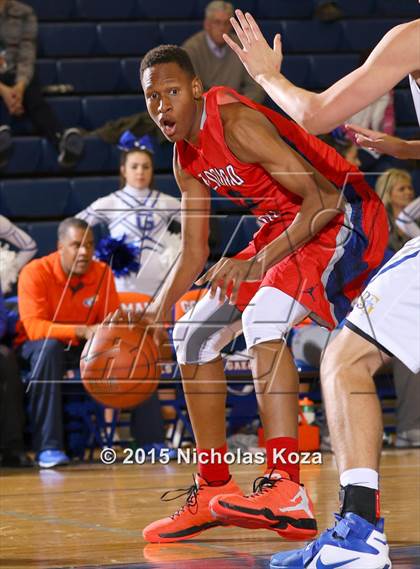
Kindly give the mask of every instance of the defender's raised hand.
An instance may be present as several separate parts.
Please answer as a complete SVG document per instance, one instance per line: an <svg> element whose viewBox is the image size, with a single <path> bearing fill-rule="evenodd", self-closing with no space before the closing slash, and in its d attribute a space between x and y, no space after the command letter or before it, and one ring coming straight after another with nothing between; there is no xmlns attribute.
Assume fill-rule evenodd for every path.
<svg viewBox="0 0 420 569"><path fill-rule="evenodd" d="M226 34L223 35L224 40L237 55L252 78L258 82L260 77L279 73L283 57L282 50L281 38L280 34L276 34L273 45L273 49L269 46L258 25L250 13L245 14L238 8L235 12L237 20L233 17L230 20L233 27L242 45L242 49L231 37Z"/></svg>

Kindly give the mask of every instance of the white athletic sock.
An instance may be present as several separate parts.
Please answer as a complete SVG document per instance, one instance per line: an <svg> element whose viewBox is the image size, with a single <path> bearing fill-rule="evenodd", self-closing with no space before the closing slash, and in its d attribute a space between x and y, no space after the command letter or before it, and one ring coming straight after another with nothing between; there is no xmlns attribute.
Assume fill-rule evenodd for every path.
<svg viewBox="0 0 420 569"><path fill-rule="evenodd" d="M348 485L363 486L375 490L379 490L379 474L375 470L367 468L356 468L344 471L340 476L340 484L343 488Z"/></svg>

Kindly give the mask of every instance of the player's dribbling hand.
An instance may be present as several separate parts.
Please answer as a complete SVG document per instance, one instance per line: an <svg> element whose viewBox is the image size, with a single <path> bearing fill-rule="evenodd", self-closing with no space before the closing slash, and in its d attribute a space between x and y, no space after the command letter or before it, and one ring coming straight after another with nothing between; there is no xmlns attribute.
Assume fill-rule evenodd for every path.
<svg viewBox="0 0 420 569"><path fill-rule="evenodd" d="M381 154L385 154L399 158L404 158L403 149L404 151L405 141L399 138L391 136L385 133L365 128L352 124L345 124L346 128L349 133L354 139L355 143L370 150L374 150Z"/></svg>
<svg viewBox="0 0 420 569"><path fill-rule="evenodd" d="M160 351L169 344L169 335L164 325L170 322L162 322L156 310L151 306L149 306L146 311L127 311L120 308L113 313L108 314L102 323L113 325L144 326L150 331L156 344Z"/></svg>
<svg viewBox="0 0 420 569"><path fill-rule="evenodd" d="M224 40L237 55L252 78L258 83L263 76L277 75L280 71L283 57L282 50L281 38L280 34L276 34L273 44L273 49L269 46L254 18L248 12L245 14L238 8L235 12L237 20L233 17L230 20L233 27L242 45L242 49L231 37L226 34L223 35Z"/></svg>
<svg viewBox="0 0 420 569"><path fill-rule="evenodd" d="M210 297L214 298L219 287L220 287L220 294L219 298L222 303L224 301L228 287L232 284L232 289L229 296L231 305L237 302L239 287L243 282L258 281L263 277L261 264L253 259L246 260L223 257L214 265L201 277L194 283L199 286L209 282Z"/></svg>

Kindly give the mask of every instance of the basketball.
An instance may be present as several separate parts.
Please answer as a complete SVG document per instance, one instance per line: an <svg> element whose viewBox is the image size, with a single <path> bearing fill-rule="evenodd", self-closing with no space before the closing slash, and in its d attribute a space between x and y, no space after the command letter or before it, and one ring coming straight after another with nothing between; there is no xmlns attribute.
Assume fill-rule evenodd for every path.
<svg viewBox="0 0 420 569"><path fill-rule="evenodd" d="M108 407L119 408L132 408L144 401L154 392L157 387L160 375L160 369L158 365L158 350L150 332L145 327L116 324L100 326L84 348L80 362L81 375L83 384L88 393L97 401Z"/></svg>

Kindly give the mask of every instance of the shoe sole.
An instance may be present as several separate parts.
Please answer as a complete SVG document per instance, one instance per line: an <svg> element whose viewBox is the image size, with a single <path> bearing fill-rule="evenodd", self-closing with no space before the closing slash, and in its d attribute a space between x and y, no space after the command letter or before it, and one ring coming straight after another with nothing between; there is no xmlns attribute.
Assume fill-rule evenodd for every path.
<svg viewBox="0 0 420 569"><path fill-rule="evenodd" d="M304 541L315 538L317 532L317 525L316 520L307 518L296 519L289 516L276 516L269 508L263 508L259 510L255 510L235 505L222 501L217 501L216 506L212 503L210 510L213 516L227 524L242 527L249 529L268 529L277 532L280 536L290 540Z"/></svg>
<svg viewBox="0 0 420 569"><path fill-rule="evenodd" d="M68 461L62 462L53 463L53 464L40 461L37 462L37 463L39 467L44 468L52 468L58 466L64 466L69 464L69 462Z"/></svg>
<svg viewBox="0 0 420 569"><path fill-rule="evenodd" d="M193 538L199 535L205 531L213 528L222 526L226 526L227 524L221 521L216 521L214 522L209 522L201 526L195 527L187 528L178 532L167 533L159 535L155 539L146 537L143 533L144 539L150 543L171 543L188 540ZM184 536L179 534L184 533Z"/></svg>

